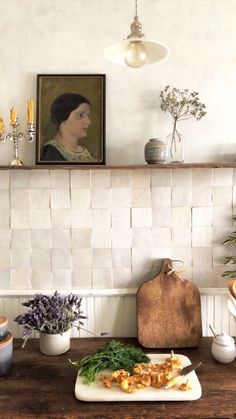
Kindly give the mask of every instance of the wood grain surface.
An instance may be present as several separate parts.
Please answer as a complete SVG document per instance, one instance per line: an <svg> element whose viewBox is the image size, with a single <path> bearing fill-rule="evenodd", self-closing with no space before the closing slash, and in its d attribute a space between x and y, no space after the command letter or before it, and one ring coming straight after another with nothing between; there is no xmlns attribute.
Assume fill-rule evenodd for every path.
<svg viewBox="0 0 236 419"><path fill-rule="evenodd" d="M157 277L142 284L137 292L137 334L139 343L147 348L161 348L192 347L199 346L202 336L201 312L200 301L200 294L197 287L192 283L181 278L174 272L169 275L168 273L172 267L172 263L170 259L164 259L161 271Z"/></svg>
<svg viewBox="0 0 236 419"><path fill-rule="evenodd" d="M25 348L21 349L22 341L17 339L14 343L14 360L12 369L8 376L0 378L0 419L56 418L60 419L81 418L137 419L194 418L227 418L231 419L236 417L236 361L230 364L219 364L212 358L210 349L212 338L203 338L200 346L196 348L182 349L178 352L188 356L193 364L202 361L203 365L196 371L202 387L202 396L199 400L187 402L111 402L104 403L82 402L76 399L74 395L74 390L77 372L68 362L68 358L74 360L95 352L109 340L108 338L82 338L71 340L71 348L68 353L58 356L51 356L42 355L39 351L39 341L35 339L29 340ZM137 339L119 338L124 343L138 345ZM163 349L153 351L157 353L163 352Z"/></svg>

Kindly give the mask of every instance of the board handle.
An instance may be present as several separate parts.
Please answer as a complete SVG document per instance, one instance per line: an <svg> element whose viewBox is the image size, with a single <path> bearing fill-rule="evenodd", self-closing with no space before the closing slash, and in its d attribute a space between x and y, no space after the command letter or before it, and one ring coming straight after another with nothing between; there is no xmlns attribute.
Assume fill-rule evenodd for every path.
<svg viewBox="0 0 236 419"><path fill-rule="evenodd" d="M163 261L161 270L160 274L161 273L165 274L170 275L174 273L178 276L178 273L184 272L183 271L184 262L181 260L173 260L166 258L167 259L163 259ZM173 262L179 262L183 265L179 268L181 269L174 269L173 266Z"/></svg>

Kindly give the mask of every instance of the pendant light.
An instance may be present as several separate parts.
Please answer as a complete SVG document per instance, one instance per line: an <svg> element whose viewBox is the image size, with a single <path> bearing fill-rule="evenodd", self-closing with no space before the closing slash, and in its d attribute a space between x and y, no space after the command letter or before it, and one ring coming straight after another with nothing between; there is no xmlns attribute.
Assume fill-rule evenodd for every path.
<svg viewBox="0 0 236 419"><path fill-rule="evenodd" d="M162 60L168 56L169 50L165 45L158 42L145 40L142 30L142 26L139 20L137 10L137 0L135 0L135 13L134 20L130 26L131 32L124 41L114 44L106 48L104 53L106 59L116 64L126 65L134 68L138 68L144 65L154 63Z"/></svg>

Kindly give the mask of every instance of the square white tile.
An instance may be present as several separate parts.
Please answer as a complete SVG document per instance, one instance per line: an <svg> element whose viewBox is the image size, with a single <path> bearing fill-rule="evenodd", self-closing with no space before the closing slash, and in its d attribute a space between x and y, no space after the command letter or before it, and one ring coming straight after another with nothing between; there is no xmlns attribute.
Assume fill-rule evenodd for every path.
<svg viewBox="0 0 236 419"><path fill-rule="evenodd" d="M71 188L89 188L91 187L90 174L91 174L90 170L73 170L69 173L71 173Z"/></svg>
<svg viewBox="0 0 236 419"><path fill-rule="evenodd" d="M192 188L191 188L187 186L185 187L172 187L172 206L176 206L174 207L180 206L180 207L184 206L186 207L191 206L192 200Z"/></svg>
<svg viewBox="0 0 236 419"><path fill-rule="evenodd" d="M69 189L51 189L51 208L71 208L70 193Z"/></svg>
<svg viewBox="0 0 236 419"><path fill-rule="evenodd" d="M72 229L71 232L72 247L73 249L80 248L87 248L91 247L91 242L92 230L89 228L79 228L77 229Z"/></svg>
<svg viewBox="0 0 236 419"><path fill-rule="evenodd" d="M12 257L12 262L11 267L17 269L30 269L31 267L31 256L32 252L31 249L20 249L14 248L16 249L12 249L11 253Z"/></svg>
<svg viewBox="0 0 236 419"><path fill-rule="evenodd" d="M176 170L173 170L172 173L172 186L177 187L192 187L192 171L191 169L185 170L187 169L180 169Z"/></svg>
<svg viewBox="0 0 236 419"><path fill-rule="evenodd" d="M92 216L91 209L71 209L71 227L74 228L90 228L92 225Z"/></svg>
<svg viewBox="0 0 236 419"><path fill-rule="evenodd" d="M233 214L232 210L232 206L222 206L220 207L213 207L213 226L219 226L224 227L229 226L229 227L233 226L233 220L232 218Z"/></svg>
<svg viewBox="0 0 236 419"><path fill-rule="evenodd" d="M93 228L102 228L111 227L111 209L109 208L93 208L92 211L92 224Z"/></svg>
<svg viewBox="0 0 236 419"><path fill-rule="evenodd" d="M192 186L195 187L203 187L212 186L213 182L213 169L210 169L204 168L204 170L201 168L194 168L196 169L192 169Z"/></svg>
<svg viewBox="0 0 236 419"><path fill-rule="evenodd" d="M233 199L233 191L232 187L230 187L224 186L226 187L218 186L214 186L212 189L213 206L228 206L232 205Z"/></svg>
<svg viewBox="0 0 236 419"><path fill-rule="evenodd" d="M32 268L35 269L51 269L51 250L49 249L32 249Z"/></svg>
<svg viewBox="0 0 236 419"><path fill-rule="evenodd" d="M150 208L132 208L132 227L151 227L152 225L152 209Z"/></svg>
<svg viewBox="0 0 236 419"><path fill-rule="evenodd" d="M11 272L11 283L12 289L30 289L31 287L31 269L12 269Z"/></svg>
<svg viewBox="0 0 236 419"><path fill-rule="evenodd" d="M11 209L11 228L22 228L26 229L30 227L30 210L28 209Z"/></svg>
<svg viewBox="0 0 236 419"><path fill-rule="evenodd" d="M131 187L131 171L129 170L117 169L113 169L111 172L111 187L114 188L127 188Z"/></svg>
<svg viewBox="0 0 236 419"><path fill-rule="evenodd" d="M30 171L26 170L15 170L10 172L10 187L13 188L29 188L30 184L30 176L29 178Z"/></svg>
<svg viewBox="0 0 236 419"><path fill-rule="evenodd" d="M51 229L31 229L31 241L32 249L49 249L52 247L51 234Z"/></svg>
<svg viewBox="0 0 236 419"><path fill-rule="evenodd" d="M192 251L193 263L193 267L200 268L204 267L208 267L210 269L212 266L213 257L212 248L208 247L194 247Z"/></svg>
<svg viewBox="0 0 236 419"><path fill-rule="evenodd" d="M50 170L50 184L51 188L69 188L70 186L70 172L67 170Z"/></svg>
<svg viewBox="0 0 236 419"><path fill-rule="evenodd" d="M192 190L192 206L211 206L212 204L212 187L207 186L203 187L199 186L200 187L193 187Z"/></svg>
<svg viewBox="0 0 236 419"><path fill-rule="evenodd" d="M0 209L0 228L9 228L10 226L10 209Z"/></svg>
<svg viewBox="0 0 236 419"><path fill-rule="evenodd" d="M152 209L152 226L155 227L167 227L172 225L172 208L170 207L157 207Z"/></svg>
<svg viewBox="0 0 236 419"><path fill-rule="evenodd" d="M233 168L217 168L213 169L213 186L232 186L233 182Z"/></svg>
<svg viewBox="0 0 236 419"><path fill-rule="evenodd" d="M49 208L50 204L50 189L43 189L37 188L39 189L30 189L30 208L35 209L45 208Z"/></svg>
<svg viewBox="0 0 236 419"><path fill-rule="evenodd" d="M121 208L130 208L132 205L132 195L131 188L115 188L111 190L112 198L112 204L111 204L114 209L114 207Z"/></svg>
<svg viewBox="0 0 236 419"><path fill-rule="evenodd" d="M172 230L172 246L175 247L183 247L181 248L187 247L191 247L192 243L191 227L184 227L180 226L182 227L173 227ZM168 247L170 246L165 246Z"/></svg>
<svg viewBox="0 0 236 419"><path fill-rule="evenodd" d="M152 195L152 206L155 207L166 207L171 206L171 187L153 187L151 191Z"/></svg>
<svg viewBox="0 0 236 419"><path fill-rule="evenodd" d="M56 249L70 249L71 247L71 233L69 229L53 229L52 232L52 248Z"/></svg>
<svg viewBox="0 0 236 419"><path fill-rule="evenodd" d="M158 169L153 169L155 170L151 170L151 186L154 187L170 187L172 183L172 170L170 169L164 169L166 170Z"/></svg>
<svg viewBox="0 0 236 419"><path fill-rule="evenodd" d="M107 268L93 268L92 271L92 288L103 289L112 288L112 278L111 269Z"/></svg>
<svg viewBox="0 0 236 419"><path fill-rule="evenodd" d="M150 208L151 206L151 192L150 188L134 188L132 191L132 207L143 208L145 207Z"/></svg>
<svg viewBox="0 0 236 419"><path fill-rule="evenodd" d="M91 269L85 268L79 268L77 269L73 269L72 274L72 279L71 277L72 282L72 286L73 288L82 289L84 288L87 289L91 288L91 278L92 272L91 274Z"/></svg>
<svg viewBox="0 0 236 419"><path fill-rule="evenodd" d="M52 284L54 289L62 289L66 290L71 288L71 270L69 269L54 269L52 272Z"/></svg>
<svg viewBox="0 0 236 419"><path fill-rule="evenodd" d="M96 189L105 188L110 188L111 182L111 174L110 170L92 170L91 173L91 187Z"/></svg>
<svg viewBox="0 0 236 419"><path fill-rule="evenodd" d="M171 232L171 228L169 227L158 227L152 229L153 239L153 246L158 248L162 248L162 247L166 248L171 247L172 241Z"/></svg>
<svg viewBox="0 0 236 419"><path fill-rule="evenodd" d="M81 189L72 189L71 192L71 207L74 208L90 208L91 206L91 190L89 189L85 189L79 188Z"/></svg>
<svg viewBox="0 0 236 419"><path fill-rule="evenodd" d="M11 231L10 229L0 229L0 248L8 248L10 247L10 243Z"/></svg>
<svg viewBox="0 0 236 419"><path fill-rule="evenodd" d="M38 170L34 169L36 170L30 170L29 177L30 175L30 187L33 188L50 188L50 183L49 170Z"/></svg>
<svg viewBox="0 0 236 419"><path fill-rule="evenodd" d="M193 207L192 210L192 225L195 226L211 226L212 224L212 208L210 207Z"/></svg>
<svg viewBox="0 0 236 419"><path fill-rule="evenodd" d="M148 248L152 248L153 244L153 233L152 235L153 230L150 228L143 227L139 228L140 227L136 227L132 230L133 232L132 247L144 247L144 245L148 247Z"/></svg>
<svg viewBox="0 0 236 419"><path fill-rule="evenodd" d="M193 227L192 230L192 246L195 247L212 247L212 227Z"/></svg>
<svg viewBox="0 0 236 419"><path fill-rule="evenodd" d="M111 229L105 228L93 228L92 233L92 247L95 248L111 248Z"/></svg>
<svg viewBox="0 0 236 419"><path fill-rule="evenodd" d="M73 269L77 269L84 268L91 269L92 265L92 249L90 248L81 248L77 249L72 249L72 259Z"/></svg>
<svg viewBox="0 0 236 419"><path fill-rule="evenodd" d="M9 209L10 205L9 190L7 189L0 189L0 209ZM22 200L22 195L21 198Z"/></svg>
<svg viewBox="0 0 236 419"><path fill-rule="evenodd" d="M131 266L131 249L117 248L112 248L112 264L113 268L130 268Z"/></svg>
<svg viewBox="0 0 236 419"><path fill-rule="evenodd" d="M11 244L10 242L11 248L16 248L21 249L26 248L30 249L31 247L31 233L30 229L13 229L15 228L11 229Z"/></svg>
<svg viewBox="0 0 236 419"><path fill-rule="evenodd" d="M111 193L110 189L106 188L100 188L95 189L92 189L91 192L91 207L94 208L110 208L111 206Z"/></svg>
<svg viewBox="0 0 236 419"><path fill-rule="evenodd" d="M32 288L36 290L39 289L39 290L42 289L43 290L48 289L48 290L52 289L52 275L51 270L41 269L33 269L32 272L31 282L32 284Z"/></svg>
<svg viewBox="0 0 236 419"><path fill-rule="evenodd" d="M188 227L191 226L191 208L189 207L172 207L172 226L175 227L184 226Z"/></svg>
<svg viewBox="0 0 236 419"><path fill-rule="evenodd" d="M9 188L10 178L9 173L11 172L8 170L0 170L0 189L7 189Z"/></svg>
<svg viewBox="0 0 236 419"><path fill-rule="evenodd" d="M65 249L52 249L52 269L71 269L72 265L71 250Z"/></svg>
<svg viewBox="0 0 236 419"><path fill-rule="evenodd" d="M21 209L22 208L29 209L30 207L30 190L28 189L13 189L13 187L10 191L10 198L11 208ZM1 198L1 190L0 192L0 200Z"/></svg>
<svg viewBox="0 0 236 419"><path fill-rule="evenodd" d="M32 209L30 210L31 218L31 228L34 229L47 229L51 228L51 224L50 209Z"/></svg>
<svg viewBox="0 0 236 419"><path fill-rule="evenodd" d="M70 228L71 226L71 209L63 209L57 208L59 209L51 209L51 218L52 228Z"/></svg>
<svg viewBox="0 0 236 419"><path fill-rule="evenodd" d="M92 264L93 268L111 268L112 264L111 253L111 249L93 249L92 254Z"/></svg>
<svg viewBox="0 0 236 419"><path fill-rule="evenodd" d="M131 248L132 246L132 229L126 228L121 229L121 228L116 229L114 228L111 233L112 241L112 247L115 248Z"/></svg>
<svg viewBox="0 0 236 419"><path fill-rule="evenodd" d="M127 268L121 267L123 268L113 268L113 288L118 288L122 289L124 288L128 288L132 287L133 283L132 274L131 268Z"/></svg>
<svg viewBox="0 0 236 419"><path fill-rule="evenodd" d="M116 228L114 229L121 228L126 228L124 227L130 228L131 226L131 212L130 208L113 208L112 211L112 228Z"/></svg>
<svg viewBox="0 0 236 419"><path fill-rule="evenodd" d="M150 178L150 170L148 169L144 169L146 170L132 170L131 174L132 184L132 188L150 188L151 181Z"/></svg>

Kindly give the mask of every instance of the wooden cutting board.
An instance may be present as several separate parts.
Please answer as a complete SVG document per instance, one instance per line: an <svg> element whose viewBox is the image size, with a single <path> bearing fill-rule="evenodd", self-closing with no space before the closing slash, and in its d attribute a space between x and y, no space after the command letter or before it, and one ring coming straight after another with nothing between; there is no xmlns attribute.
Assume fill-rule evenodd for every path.
<svg viewBox="0 0 236 419"><path fill-rule="evenodd" d="M157 277L142 284L138 289L136 298L137 314L137 334L139 343L147 348L171 348L194 347L199 346L202 336L201 311L199 290L193 283L181 278L174 272L168 275L172 267L172 261L164 258L161 271Z"/></svg>

